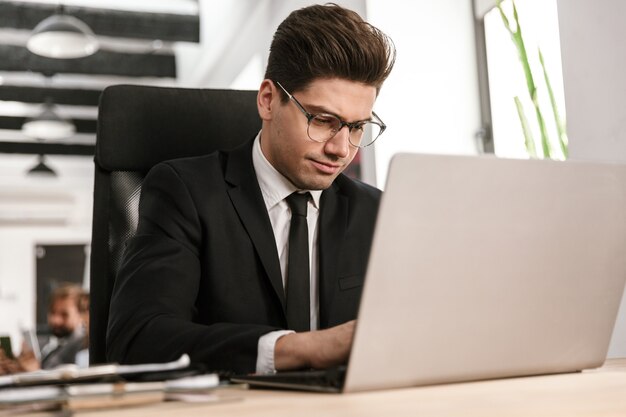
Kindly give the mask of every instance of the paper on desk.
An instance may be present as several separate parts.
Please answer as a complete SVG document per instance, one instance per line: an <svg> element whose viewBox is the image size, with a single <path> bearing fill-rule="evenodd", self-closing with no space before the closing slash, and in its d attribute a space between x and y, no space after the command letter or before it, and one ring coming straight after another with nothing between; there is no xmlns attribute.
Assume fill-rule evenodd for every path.
<svg viewBox="0 0 626 417"><path fill-rule="evenodd" d="M97 380L102 378L156 372L171 371L188 367L190 363L190 359L187 354L183 354L178 360L165 363L148 364L126 365L108 364L91 366L86 368L81 368L75 365L62 365L58 368L0 376L0 387L31 385L57 383L69 383L77 381L90 380Z"/></svg>
<svg viewBox="0 0 626 417"><path fill-rule="evenodd" d="M112 396L122 396L130 394L150 392L163 392L165 389L165 382L148 382L132 383L119 382L115 383L82 384L63 386L59 385L55 386L34 386L28 387L8 388L0 390L0 406L5 405L38 402L64 402L72 398L78 398Z"/></svg>
<svg viewBox="0 0 626 417"><path fill-rule="evenodd" d="M210 402L220 400L213 393L213 389L219 385L219 377L215 374L210 374L182 378L177 380L150 382L84 383L71 385L31 386L0 389L0 410L16 410L31 405L35 407L39 404L45 404L50 408L63 408L75 410L88 409L99 409L163 401L165 399L192 402Z"/></svg>
<svg viewBox="0 0 626 417"><path fill-rule="evenodd" d="M88 410L103 409L160 402L165 399L165 383L159 382L130 383L118 382L116 383L81 384L66 386L35 386L4 389L0 390L0 413L23 412L41 410L53 410L57 409L76 410Z"/></svg>
<svg viewBox="0 0 626 417"><path fill-rule="evenodd" d="M5 405L33 402L46 401L55 401L63 395L64 391L62 387L54 386L44 386L42 387L14 388L9 388L0 390L0 406Z"/></svg>
<svg viewBox="0 0 626 417"><path fill-rule="evenodd" d="M219 378L217 374L202 375L187 377L175 380L169 380L165 382L165 399L171 401L194 402L215 402L221 399L214 394L214 390L219 384Z"/></svg>
<svg viewBox="0 0 626 417"><path fill-rule="evenodd" d="M206 374L204 375L200 375L165 381L165 390L169 392L184 391L207 390L213 389L219 385L219 378L217 374Z"/></svg>
<svg viewBox="0 0 626 417"><path fill-rule="evenodd" d="M190 365L190 359L187 354L183 354L178 360L170 362L164 363L141 364L127 365L117 365L117 374L121 375L154 372L159 372L183 369Z"/></svg>

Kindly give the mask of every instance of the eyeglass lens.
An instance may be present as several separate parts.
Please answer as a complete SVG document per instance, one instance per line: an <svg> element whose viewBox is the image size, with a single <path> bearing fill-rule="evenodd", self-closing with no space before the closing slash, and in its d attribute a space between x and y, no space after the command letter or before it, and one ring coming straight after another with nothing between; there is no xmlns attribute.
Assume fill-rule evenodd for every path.
<svg viewBox="0 0 626 417"><path fill-rule="evenodd" d="M328 141L337 134L342 127L341 120L332 115L322 115L316 115L310 119L308 129L308 134L311 139L315 141L322 142ZM376 123L367 121L363 121L356 126L350 129L349 141L355 146L365 147L372 143L381 133L381 126Z"/></svg>

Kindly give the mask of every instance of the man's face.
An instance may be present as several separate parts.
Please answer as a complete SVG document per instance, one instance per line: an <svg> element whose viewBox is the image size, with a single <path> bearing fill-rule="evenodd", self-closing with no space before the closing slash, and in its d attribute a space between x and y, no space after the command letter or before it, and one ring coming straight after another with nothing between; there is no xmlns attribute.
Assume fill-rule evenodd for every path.
<svg viewBox="0 0 626 417"><path fill-rule="evenodd" d="M319 190L328 188L334 180L351 162L359 149L349 144L349 131L347 127L342 128L332 139L322 143L312 141L307 134L307 119L293 101L281 103L279 87L268 81L263 82L259 95L260 114L264 121L261 139L261 147L265 156L273 167L300 189ZM376 95L375 87L348 80L334 78L314 80L304 91L291 92L309 113L315 114L322 113L332 114L347 122L367 120L371 118ZM260 108L267 104L266 112Z"/></svg>
<svg viewBox="0 0 626 417"><path fill-rule="evenodd" d="M50 307L48 314L48 324L53 335L60 338L68 336L81 324L81 316L75 302L70 298L56 299Z"/></svg>

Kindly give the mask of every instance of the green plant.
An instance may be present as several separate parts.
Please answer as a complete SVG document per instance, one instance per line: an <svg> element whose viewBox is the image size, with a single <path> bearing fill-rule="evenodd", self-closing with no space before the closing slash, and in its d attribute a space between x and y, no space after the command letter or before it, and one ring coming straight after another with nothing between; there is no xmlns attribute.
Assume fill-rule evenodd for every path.
<svg viewBox="0 0 626 417"><path fill-rule="evenodd" d="M558 147L555 147L548 134L546 124L538 98L538 89L531 69L519 19L517 8L514 0L512 0L514 27L504 11L502 5L502 0L497 0L497 6L504 24L518 52L519 59L524 73L528 93L530 97L541 137L541 158L568 158L568 142L565 123L559 112L550 80L547 72L543 55L540 48L538 48L538 55L546 88L550 99L551 107L558 135ZM532 158L540 157L537 151L536 143L520 98L516 96L514 101L524 136L527 153Z"/></svg>

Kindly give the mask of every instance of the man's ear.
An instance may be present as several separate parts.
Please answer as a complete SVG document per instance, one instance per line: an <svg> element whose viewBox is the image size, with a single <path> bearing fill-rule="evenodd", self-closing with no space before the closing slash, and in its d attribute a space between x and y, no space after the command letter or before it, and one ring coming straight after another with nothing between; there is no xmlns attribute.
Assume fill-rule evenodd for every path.
<svg viewBox="0 0 626 417"><path fill-rule="evenodd" d="M272 114L273 106L278 104L280 97L274 85L270 79L264 79L261 84L257 96L257 105L259 114L262 120L272 120Z"/></svg>

